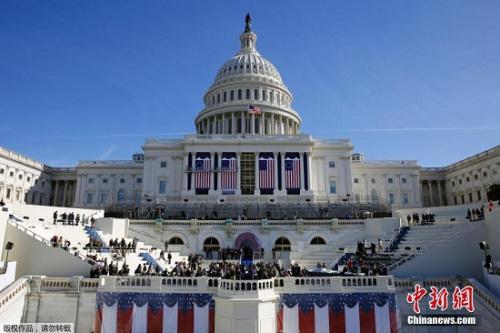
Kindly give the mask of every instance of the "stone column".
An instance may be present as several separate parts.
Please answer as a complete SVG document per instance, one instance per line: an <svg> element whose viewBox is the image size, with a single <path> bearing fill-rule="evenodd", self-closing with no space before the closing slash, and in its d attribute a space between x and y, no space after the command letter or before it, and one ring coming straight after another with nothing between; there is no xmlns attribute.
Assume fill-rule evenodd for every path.
<svg viewBox="0 0 500 333"><path fill-rule="evenodd" d="M225 114L222 114L222 125L221 134L226 134L226 121Z"/></svg>
<svg viewBox="0 0 500 333"><path fill-rule="evenodd" d="M275 194L278 190L278 154L275 150L275 152L273 152L274 164L274 192Z"/></svg>
<svg viewBox="0 0 500 333"><path fill-rule="evenodd" d="M275 116L273 113L271 116L270 125L271 129L269 134L274 135L275 133Z"/></svg>
<svg viewBox="0 0 500 333"><path fill-rule="evenodd" d="M306 153L307 157L307 172L306 174L308 186L308 191L311 192L312 192L312 186L311 181L312 181L311 177L312 173L311 172L312 164L311 153L309 152Z"/></svg>
<svg viewBox="0 0 500 333"><path fill-rule="evenodd" d="M75 193L74 206L79 206L80 202L80 193L81 179L81 175L77 175L77 180L75 184Z"/></svg>
<svg viewBox="0 0 500 333"><path fill-rule="evenodd" d="M368 178L366 174L364 174L362 175L364 184L365 192L365 200L367 201L371 201L371 198L368 192ZM362 197L361 200L363 200Z"/></svg>
<svg viewBox="0 0 500 333"><path fill-rule="evenodd" d="M98 174L97 177L97 183L98 181L97 188L97 194L96 192L97 199L97 203L99 207L100 207L106 203L102 203L101 205L101 194L100 192L102 180L102 174Z"/></svg>
<svg viewBox="0 0 500 333"><path fill-rule="evenodd" d="M429 194L430 202L430 206L434 206L433 201L434 201L433 198L432 181L428 181L429 187Z"/></svg>
<svg viewBox="0 0 500 333"><path fill-rule="evenodd" d="M251 134L255 134L255 114L252 114L250 118L250 123L251 121L250 126Z"/></svg>
<svg viewBox="0 0 500 333"><path fill-rule="evenodd" d="M188 175L189 175L187 171L188 163L188 153L184 152L183 155L182 160L183 158L183 163L181 171L183 176L182 177L182 191L185 192L187 191Z"/></svg>
<svg viewBox="0 0 500 333"><path fill-rule="evenodd" d="M115 181L116 175L114 174L111 175L111 180L112 184L110 196L111 201L111 205L114 205L116 203L115 196L116 186ZM155 199L156 197L156 191L155 193ZM153 187L154 189L154 185L153 183Z"/></svg>
<svg viewBox="0 0 500 333"><path fill-rule="evenodd" d="M259 183L259 152L255 152L255 175L254 194L259 194L260 196Z"/></svg>
<svg viewBox="0 0 500 333"><path fill-rule="evenodd" d="M58 206L58 201L59 185L59 181L56 180L55 183L54 200L54 206Z"/></svg>
<svg viewBox="0 0 500 333"><path fill-rule="evenodd" d="M284 164L285 154L284 152L281 152L281 179L282 189L283 193L286 193L285 180L285 168Z"/></svg>
<svg viewBox="0 0 500 333"><path fill-rule="evenodd" d="M300 182L301 180L300 187L300 192L298 193L302 194L305 190L305 177L304 170L305 172L304 164L303 153L299 153L299 157L300 173Z"/></svg>
<svg viewBox="0 0 500 333"><path fill-rule="evenodd" d="M241 153L239 152L237 152L237 169L238 167L237 176L237 184L236 193L237 195L241 195Z"/></svg>
<svg viewBox="0 0 500 333"><path fill-rule="evenodd" d="M442 206L442 199L441 182L439 181L437 181L438 196L437 204L438 206Z"/></svg>
<svg viewBox="0 0 500 333"><path fill-rule="evenodd" d="M210 170L210 181L209 194L213 193L215 191L214 172L212 172L215 168L215 154L212 150L210 153L211 159L211 169L213 170Z"/></svg>

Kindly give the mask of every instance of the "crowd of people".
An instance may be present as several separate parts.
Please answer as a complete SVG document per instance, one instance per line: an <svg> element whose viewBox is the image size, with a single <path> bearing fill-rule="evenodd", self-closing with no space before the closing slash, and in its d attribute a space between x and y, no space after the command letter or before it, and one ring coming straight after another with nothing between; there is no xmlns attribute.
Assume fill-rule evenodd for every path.
<svg viewBox="0 0 500 333"><path fill-rule="evenodd" d="M54 235L50 240L52 247L58 247L62 248L66 250L69 250L71 243L68 239L64 240L62 236Z"/></svg>
<svg viewBox="0 0 500 333"><path fill-rule="evenodd" d="M80 223L84 224L84 219L79 215L81 214L76 214L72 212L68 213L64 212L60 215L58 211L54 211L53 216L53 224L55 224L58 222L60 222L64 224L73 225L79 225Z"/></svg>
<svg viewBox="0 0 500 333"><path fill-rule="evenodd" d="M428 212L427 213L423 213L419 215L418 213L413 213L412 215L408 214L407 219L408 225L414 225L425 224L434 223L435 221L435 214Z"/></svg>
<svg viewBox="0 0 500 333"><path fill-rule="evenodd" d="M467 209L466 215L466 219L472 222L484 220L484 205L479 208L472 208Z"/></svg>

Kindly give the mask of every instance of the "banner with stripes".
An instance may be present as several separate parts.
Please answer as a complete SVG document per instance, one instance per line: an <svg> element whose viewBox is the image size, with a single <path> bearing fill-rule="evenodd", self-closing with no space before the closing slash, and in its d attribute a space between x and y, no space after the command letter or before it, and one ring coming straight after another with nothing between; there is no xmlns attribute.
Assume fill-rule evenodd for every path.
<svg viewBox="0 0 500 333"><path fill-rule="evenodd" d="M259 153L259 189L274 189L275 175L274 177L275 171L275 164L274 157L273 153Z"/></svg>
<svg viewBox="0 0 500 333"><path fill-rule="evenodd" d="M222 194L235 194L237 187L238 162L237 161L236 153L222 153L221 162L221 168L220 172L221 182L221 186Z"/></svg>
<svg viewBox="0 0 500 333"><path fill-rule="evenodd" d="M179 294L141 293L124 293L98 292L96 299L97 310L96 308L95 333L137 333L141 332L158 333L214 333L215 316L214 307L214 302L211 294Z"/></svg>
<svg viewBox="0 0 500 333"><path fill-rule="evenodd" d="M285 177L285 189L300 189L301 185L300 168L300 153L286 153L284 161Z"/></svg>
<svg viewBox="0 0 500 333"><path fill-rule="evenodd" d="M285 294L281 295L277 319L277 333L297 333L301 332L316 333L342 333L346 332L367 333L396 333L398 329L395 295L390 293L338 293L334 294Z"/></svg>
<svg viewBox="0 0 500 333"><path fill-rule="evenodd" d="M208 190L210 188L211 172L211 157L210 153L196 153L195 162L194 175L195 173L194 181L194 185L195 189L204 189Z"/></svg>

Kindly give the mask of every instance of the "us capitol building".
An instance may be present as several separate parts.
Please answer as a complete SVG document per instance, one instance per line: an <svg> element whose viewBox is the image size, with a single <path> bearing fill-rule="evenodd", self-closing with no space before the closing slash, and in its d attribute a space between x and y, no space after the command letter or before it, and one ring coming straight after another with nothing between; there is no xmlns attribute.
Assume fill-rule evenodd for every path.
<svg viewBox="0 0 500 333"><path fill-rule="evenodd" d="M188 135L181 139L146 139L142 154L134 154L131 161L81 161L75 168L57 168L49 167L5 149L0 149L0 198L7 202L98 208L132 206L147 203L162 204L168 202L194 203L198 202L219 203L242 202L260 203L299 202L380 202L399 208L461 204L484 201L488 186L499 181L500 151L497 147L445 168L421 168L415 160L375 161L365 160L364 155L353 151L354 147L350 140L317 139L301 131L302 118L292 105L293 97L275 66L256 50L257 35L252 31L249 16L244 31L240 36L240 50L219 68L214 81L203 97L205 107L195 117L196 134Z"/></svg>

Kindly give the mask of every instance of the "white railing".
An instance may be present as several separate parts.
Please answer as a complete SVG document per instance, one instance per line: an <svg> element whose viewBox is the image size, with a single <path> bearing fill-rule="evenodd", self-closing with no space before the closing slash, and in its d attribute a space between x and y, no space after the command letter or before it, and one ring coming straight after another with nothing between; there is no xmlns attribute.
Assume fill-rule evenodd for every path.
<svg viewBox="0 0 500 333"><path fill-rule="evenodd" d="M302 225L307 226L331 226L331 219L325 219L323 220L301 220ZM198 226L225 226L226 224L225 220L194 220ZM297 226L297 219L292 220L268 220L268 226ZM233 226L261 226L261 220L233 220ZM361 226L365 224L366 219L350 219L346 220L338 220L338 225L344 226L355 225ZM191 220L163 220L163 226L187 226L191 225ZM129 225L156 225L156 220L152 219L129 219Z"/></svg>
<svg viewBox="0 0 500 333"><path fill-rule="evenodd" d="M219 293L232 296L256 292L267 294L273 290L279 293L303 293L326 292L386 292L394 290L393 276L347 276L325 277L281 277L263 280L231 280L214 277L172 277L150 276L124 277L111 276L99 278L99 291L134 291L151 292L210 293Z"/></svg>
<svg viewBox="0 0 500 333"><path fill-rule="evenodd" d="M9 286L0 292L0 312L9 307L13 303L20 298L28 294L30 289L28 279L26 278L20 278Z"/></svg>
<svg viewBox="0 0 500 333"><path fill-rule="evenodd" d="M495 316L497 320L500 320L500 299L489 290L476 280L472 278L466 278L465 280L467 284L474 286L474 296L479 298L484 306Z"/></svg>

